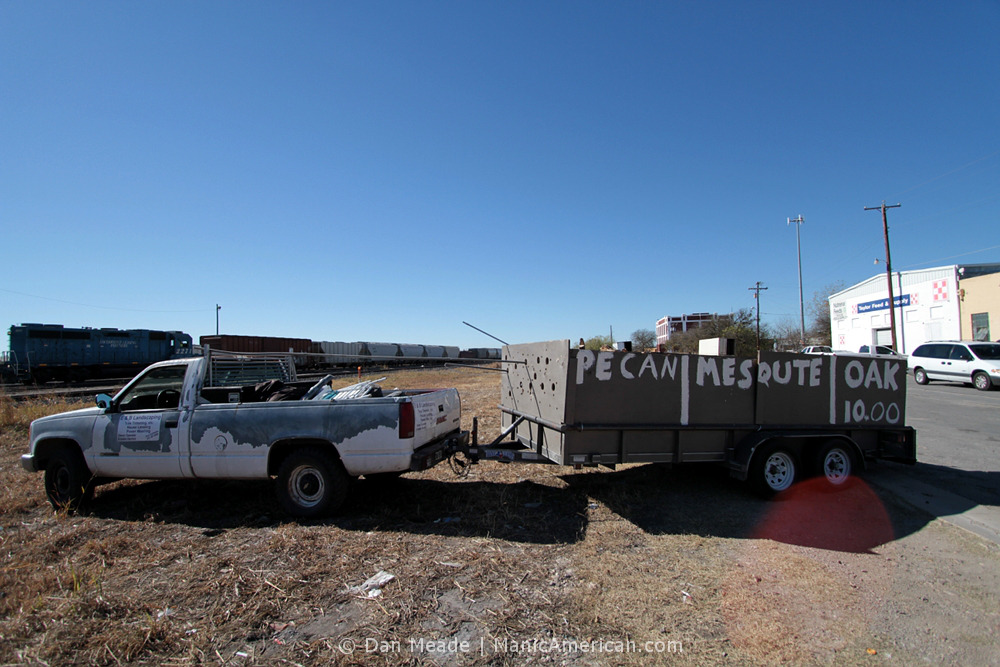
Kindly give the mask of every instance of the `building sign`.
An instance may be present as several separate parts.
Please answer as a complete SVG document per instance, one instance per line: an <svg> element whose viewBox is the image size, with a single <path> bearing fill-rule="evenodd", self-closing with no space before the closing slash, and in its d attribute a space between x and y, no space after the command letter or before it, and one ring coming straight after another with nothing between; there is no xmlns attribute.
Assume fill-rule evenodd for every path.
<svg viewBox="0 0 1000 667"><path fill-rule="evenodd" d="M832 304L833 318L834 321L839 321L847 319L847 313L846 302L841 301Z"/></svg>
<svg viewBox="0 0 1000 667"><path fill-rule="evenodd" d="M852 307L852 314L862 314L875 311L885 310L889 308L889 298L883 298L877 300L860 303ZM911 305L911 298L910 294L894 296L894 303L895 307L905 307ZM916 300L912 300L913 304Z"/></svg>

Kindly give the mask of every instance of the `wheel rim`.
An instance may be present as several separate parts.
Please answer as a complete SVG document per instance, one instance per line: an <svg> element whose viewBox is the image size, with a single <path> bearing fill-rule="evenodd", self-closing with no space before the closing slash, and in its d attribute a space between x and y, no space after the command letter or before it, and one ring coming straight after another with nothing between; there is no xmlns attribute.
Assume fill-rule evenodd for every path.
<svg viewBox="0 0 1000 667"><path fill-rule="evenodd" d="M785 452L778 451L771 454L766 460L764 468L764 479L769 488L775 491L783 491L790 487L794 479L795 469L795 465L790 455Z"/></svg>
<svg viewBox="0 0 1000 667"><path fill-rule="evenodd" d="M915 379L918 384L923 384L926 378L924 371L918 369L915 374Z"/></svg>
<svg viewBox="0 0 1000 667"><path fill-rule="evenodd" d="M835 448L828 451L824 457L823 466L823 472L825 477L828 482L834 485L840 485L847 481L851 473L851 459L849 454L841 448Z"/></svg>
<svg viewBox="0 0 1000 667"><path fill-rule="evenodd" d="M321 471L311 466L302 465L294 469L289 478L288 484L289 496L296 504L302 507L314 507L321 502L325 494L325 481Z"/></svg>
<svg viewBox="0 0 1000 667"><path fill-rule="evenodd" d="M974 379L974 383L977 389L986 389L989 381L987 377L982 374L977 374Z"/></svg>

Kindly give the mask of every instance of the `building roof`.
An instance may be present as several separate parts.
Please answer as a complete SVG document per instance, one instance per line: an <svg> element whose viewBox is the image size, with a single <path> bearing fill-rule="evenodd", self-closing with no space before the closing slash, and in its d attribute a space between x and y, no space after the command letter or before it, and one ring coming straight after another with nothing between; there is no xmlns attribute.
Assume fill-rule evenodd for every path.
<svg viewBox="0 0 1000 667"><path fill-rule="evenodd" d="M1000 263L983 263L979 264L959 264L906 271L893 271L894 278L898 276L898 281L893 281L894 288L900 286L904 288L910 285L938 278L946 278L958 274L962 278L968 278L995 273L1000 273ZM827 300L832 300L849 292L860 294L881 294L885 289L886 274L883 272L830 295Z"/></svg>

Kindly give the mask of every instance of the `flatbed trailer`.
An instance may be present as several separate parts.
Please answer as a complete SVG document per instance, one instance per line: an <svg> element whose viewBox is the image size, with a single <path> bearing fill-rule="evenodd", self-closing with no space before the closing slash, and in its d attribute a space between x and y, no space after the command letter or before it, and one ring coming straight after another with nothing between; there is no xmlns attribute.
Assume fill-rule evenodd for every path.
<svg viewBox="0 0 1000 667"><path fill-rule="evenodd" d="M480 445L474 428L473 440L464 452L470 460L533 461L580 467L652 462L669 464L714 463L726 466L733 477L749 482L761 495L774 496L803 478L817 476L833 487L840 487L872 461L882 459L911 464L916 463L916 433L905 422L906 360L896 356L848 355L810 355L762 351L757 358L574 349L567 340L505 346L502 351L503 376L501 393L502 435L489 445Z"/></svg>

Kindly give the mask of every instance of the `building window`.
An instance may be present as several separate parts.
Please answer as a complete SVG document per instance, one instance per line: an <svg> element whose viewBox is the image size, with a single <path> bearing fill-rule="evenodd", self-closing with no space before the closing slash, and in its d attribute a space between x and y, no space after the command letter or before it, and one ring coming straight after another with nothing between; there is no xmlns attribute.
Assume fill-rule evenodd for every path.
<svg viewBox="0 0 1000 667"><path fill-rule="evenodd" d="M990 341L989 317L989 313L979 313L971 315L972 323L972 339L978 341Z"/></svg>

